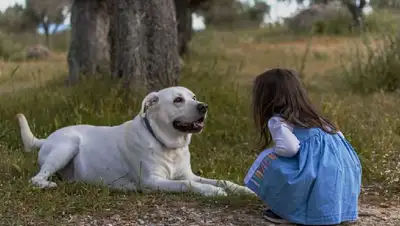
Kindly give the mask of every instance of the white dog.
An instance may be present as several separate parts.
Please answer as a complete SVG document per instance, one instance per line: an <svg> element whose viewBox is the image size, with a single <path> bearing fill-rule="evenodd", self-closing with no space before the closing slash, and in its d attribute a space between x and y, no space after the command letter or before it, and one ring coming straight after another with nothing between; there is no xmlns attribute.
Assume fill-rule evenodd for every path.
<svg viewBox="0 0 400 226"><path fill-rule="evenodd" d="M117 126L102 126L80 125L70 126L59 129L44 139L37 139L32 133L24 115L18 113L18 117L25 151L29 151L33 148L40 148L38 159L41 168L39 173L30 180L33 184L42 188L58 186L53 182L49 181L50 176L58 172L69 181L79 181L98 184L102 183L112 188L127 190L178 192L185 192L190 191L207 196L226 195L226 191L240 193L255 194L247 188L228 181L223 181L199 177L192 172L190 161L189 145L192 133L200 133L203 129L208 107L205 103L199 102L191 91L183 87L171 87L147 95L143 100L140 113L134 119Z"/></svg>

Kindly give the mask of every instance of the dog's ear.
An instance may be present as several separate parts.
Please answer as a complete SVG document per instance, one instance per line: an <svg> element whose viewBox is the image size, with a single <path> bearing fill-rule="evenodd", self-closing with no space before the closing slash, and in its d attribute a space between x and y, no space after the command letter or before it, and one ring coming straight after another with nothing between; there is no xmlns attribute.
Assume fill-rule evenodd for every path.
<svg viewBox="0 0 400 226"><path fill-rule="evenodd" d="M153 106L158 103L159 99L158 94L157 92L152 92L149 94L143 99L141 108L140 113L141 116L144 116L149 108Z"/></svg>

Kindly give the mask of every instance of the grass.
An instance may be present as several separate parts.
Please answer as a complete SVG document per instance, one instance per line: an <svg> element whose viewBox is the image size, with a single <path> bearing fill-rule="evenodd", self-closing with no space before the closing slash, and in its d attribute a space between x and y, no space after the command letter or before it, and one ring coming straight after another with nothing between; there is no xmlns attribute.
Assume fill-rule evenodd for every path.
<svg viewBox="0 0 400 226"><path fill-rule="evenodd" d="M304 68L304 81L313 100L334 122L338 123L345 135L355 147L363 163L363 185L380 185L387 194L397 194L400 171L399 147L400 143L400 130L399 93L376 92L369 95L354 93L344 81L343 64L338 58L350 59L351 47L363 41L356 37L337 37L321 36L310 39L306 37L293 37L283 40L268 37L266 42L261 33L266 31L240 32L223 32L207 31L196 35L192 45L193 52L186 58L186 65L182 73L181 84L194 91L199 99L209 104L210 110L205 130L202 134L194 136L191 146L193 170L206 177L228 179L241 184L246 171L259 152L250 116L250 82L253 77L267 68L278 67ZM234 197L215 199L206 199L190 195L164 195L160 194L144 195L133 193L117 193L102 187L59 182L59 189L42 191L29 186L28 179L38 171L36 153L23 153L15 116L19 111L26 115L33 131L39 137L47 137L52 131L67 125L84 123L98 125L115 125L130 119L138 112L142 95L125 96L118 93L118 85L107 80L95 81L89 79L74 88L65 88L62 84L67 72L65 54L48 61L28 62L0 62L0 151L2 156L0 162L0 224L13 225L24 225L28 222L47 225L67 219L71 215L79 214L109 216L116 213L125 214L132 212L139 214L156 205L167 205L180 201L193 202L197 205L227 205L231 208L245 207L256 208L261 204L252 198Z"/></svg>

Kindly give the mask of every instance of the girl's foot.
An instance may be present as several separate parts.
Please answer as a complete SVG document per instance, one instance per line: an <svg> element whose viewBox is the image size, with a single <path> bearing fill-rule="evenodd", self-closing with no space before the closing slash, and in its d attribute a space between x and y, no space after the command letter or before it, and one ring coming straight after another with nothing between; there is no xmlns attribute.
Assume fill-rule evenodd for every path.
<svg viewBox="0 0 400 226"><path fill-rule="evenodd" d="M280 217L274 213L269 209L268 209L263 212L263 217L267 220L273 223L282 224L286 224L290 223L290 222Z"/></svg>

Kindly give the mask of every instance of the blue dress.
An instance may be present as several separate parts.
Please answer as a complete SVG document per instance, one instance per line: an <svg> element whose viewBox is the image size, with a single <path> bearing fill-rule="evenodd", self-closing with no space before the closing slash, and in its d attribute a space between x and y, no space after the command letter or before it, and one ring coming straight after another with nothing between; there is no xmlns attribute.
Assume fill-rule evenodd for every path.
<svg viewBox="0 0 400 226"><path fill-rule="evenodd" d="M318 128L307 129L295 127L293 133L300 142L300 149L294 157L289 158L276 155L272 149L267 149L257 158L245 179L245 185L259 196L275 214L293 223L308 225L330 225L348 221L355 221L358 217L358 199L361 187L361 165L357 155L352 147L345 138L338 134L329 134Z"/></svg>

